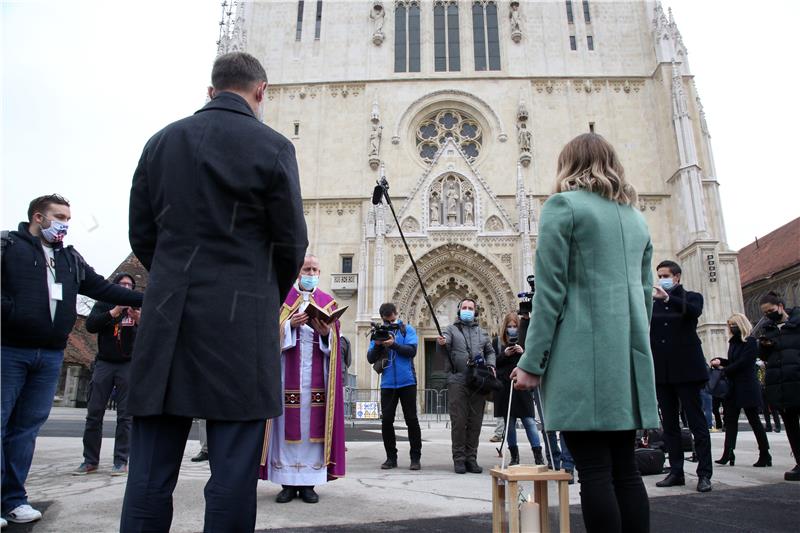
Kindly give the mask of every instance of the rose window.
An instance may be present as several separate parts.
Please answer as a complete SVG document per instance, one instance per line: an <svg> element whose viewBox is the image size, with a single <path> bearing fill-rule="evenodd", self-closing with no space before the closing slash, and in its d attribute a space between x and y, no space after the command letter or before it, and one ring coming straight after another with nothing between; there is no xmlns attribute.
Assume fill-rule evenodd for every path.
<svg viewBox="0 0 800 533"><path fill-rule="evenodd" d="M416 142L419 155L426 163L431 163L436 154L448 139L452 139L461 149L470 161L474 161L480 153L482 140L482 130L477 120L463 112L452 110L443 110L430 115L421 122L416 131Z"/></svg>

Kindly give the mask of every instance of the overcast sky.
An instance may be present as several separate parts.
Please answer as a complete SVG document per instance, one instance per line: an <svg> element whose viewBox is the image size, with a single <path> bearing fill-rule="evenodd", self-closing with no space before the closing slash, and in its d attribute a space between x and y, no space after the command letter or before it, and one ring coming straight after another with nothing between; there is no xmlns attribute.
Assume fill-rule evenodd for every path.
<svg viewBox="0 0 800 533"><path fill-rule="evenodd" d="M107 276L129 252L127 237L127 207L131 176L146 139L166 124L189 114L203 105L219 29L221 1L193 0L97 1L65 0L2 1L2 228L14 228L24 217L29 200L39 195L58 191L72 202L73 220L68 238L100 273ZM797 91L800 87L792 22L800 19L800 1L774 0L769 2L708 0L668 0L684 39L711 132L730 247L738 249L800 215L800 174L795 160L800 119Z"/></svg>

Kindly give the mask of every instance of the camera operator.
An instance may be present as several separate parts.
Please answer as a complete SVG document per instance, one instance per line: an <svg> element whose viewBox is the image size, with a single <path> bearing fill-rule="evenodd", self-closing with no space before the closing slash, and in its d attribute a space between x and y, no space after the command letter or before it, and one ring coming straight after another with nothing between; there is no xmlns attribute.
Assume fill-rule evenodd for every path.
<svg viewBox="0 0 800 533"><path fill-rule="evenodd" d="M447 326L437 340L439 353L444 355L445 367L448 372L448 407L451 424L452 453L454 464L454 471L459 474L469 473L481 473L482 469L476 461L478 445L486 399L485 395L468 387L466 377L468 363L478 366L487 366L494 372L496 355L488 335L477 323L476 301L468 297L460 302L458 308L458 316L454 324Z"/></svg>
<svg viewBox="0 0 800 533"><path fill-rule="evenodd" d="M378 308L383 324L374 326L367 358L381 376L382 436L387 457L386 461L381 465L381 469L397 468L397 453L394 420L399 400L408 430L410 445L410 470L421 470L421 432L416 409L417 384L414 363L418 342L416 333L413 327L399 320L396 306L392 303L384 303Z"/></svg>

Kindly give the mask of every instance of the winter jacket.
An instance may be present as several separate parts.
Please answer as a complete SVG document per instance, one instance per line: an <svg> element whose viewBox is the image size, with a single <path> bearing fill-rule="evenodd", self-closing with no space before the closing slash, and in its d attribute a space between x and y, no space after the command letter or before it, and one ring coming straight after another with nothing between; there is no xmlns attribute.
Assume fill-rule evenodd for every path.
<svg viewBox="0 0 800 533"><path fill-rule="evenodd" d="M88 332L97 334L97 341L98 347L97 360L115 363L126 362L130 361L138 325L128 323L127 317L127 308L116 318L109 313L116 305L97 301L86 321L86 328ZM132 276L126 273L119 273L112 282L116 284L124 277L128 277L133 280Z"/></svg>
<svg viewBox="0 0 800 533"><path fill-rule="evenodd" d="M391 349L389 349L387 363L381 375L381 388L394 389L410 386L417 384L414 362L414 358L416 354L418 341L415 329L409 325L405 325L403 329L396 331L395 341ZM376 347L374 341L371 340L367 356L368 363L372 364L384 354L387 348L380 346Z"/></svg>
<svg viewBox="0 0 800 533"><path fill-rule="evenodd" d="M459 318L455 323L448 326L442 331L446 341L446 346L437 345L437 353L445 360L445 370L448 374L447 383L455 383L466 384L465 374L469 358L478 354L482 354L485 360L486 365L494 367L496 363L496 356L488 334L474 321L470 323L462 322Z"/></svg>
<svg viewBox="0 0 800 533"><path fill-rule="evenodd" d="M766 360L765 384L767 401L770 405L780 409L800 409L800 306L788 311L789 319L779 327L774 323L770 323L765 327L764 334L759 343L762 360Z"/></svg>
<svg viewBox="0 0 800 533"><path fill-rule="evenodd" d="M17 230L4 235L2 249L2 345L27 348L64 349L77 317L76 306L77 295L82 294L98 300L135 307L141 307L143 295L111 283L95 272L71 246L63 247L62 243L54 243L55 280L62 285L62 300L57 303L55 317L51 319L47 266L41 240L29 232L28 222L21 222Z"/></svg>
<svg viewBox="0 0 800 533"><path fill-rule="evenodd" d="M729 382L729 391L725 400L730 405L737 408L756 408L761 406L761 391L757 376L756 360L757 344L755 339L748 337L744 343L738 335L730 338L727 362L723 366L725 375Z"/></svg>

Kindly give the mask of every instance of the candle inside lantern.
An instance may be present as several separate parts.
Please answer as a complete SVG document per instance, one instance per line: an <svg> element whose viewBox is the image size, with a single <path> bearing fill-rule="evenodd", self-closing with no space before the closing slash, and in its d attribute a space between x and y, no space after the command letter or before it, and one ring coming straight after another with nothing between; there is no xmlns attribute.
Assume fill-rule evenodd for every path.
<svg viewBox="0 0 800 533"><path fill-rule="evenodd" d="M520 504L519 512L520 516L520 533L541 533L539 510L539 504L532 501L528 495L528 499Z"/></svg>

